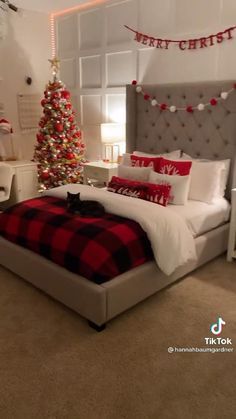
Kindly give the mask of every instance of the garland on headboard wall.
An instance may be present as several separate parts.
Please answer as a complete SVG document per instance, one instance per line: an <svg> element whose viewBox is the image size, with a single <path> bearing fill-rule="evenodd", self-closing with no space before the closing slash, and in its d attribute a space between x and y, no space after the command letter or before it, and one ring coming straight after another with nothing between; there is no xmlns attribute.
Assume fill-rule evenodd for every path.
<svg viewBox="0 0 236 419"><path fill-rule="evenodd" d="M216 44L221 44L225 40L230 40L233 38L232 33L236 28L236 26L231 27L217 33L203 37L190 39L178 40L164 39L157 37L147 35L137 31L133 29L126 25L123 26L135 34L134 40L147 46L157 48L168 50L170 44L177 44L182 51L191 50L201 49L212 46Z"/></svg>
<svg viewBox="0 0 236 419"><path fill-rule="evenodd" d="M152 106L158 108L163 111L169 111L173 113L177 112L178 111L185 111L189 113L191 113L195 111L193 110L203 111L206 107L213 106L213 107L217 105L219 101L223 101L226 100L231 93L236 90L236 83L234 83L234 84L230 90L221 92L220 96L211 98L207 103L200 103L196 105L193 105L189 104L185 107L178 107L173 104L169 105L165 103L159 103L156 97L152 97L147 93L144 91L141 85L138 85L136 80L132 80L132 85L136 86L136 91L137 93L141 93L143 96L144 100L149 101Z"/></svg>

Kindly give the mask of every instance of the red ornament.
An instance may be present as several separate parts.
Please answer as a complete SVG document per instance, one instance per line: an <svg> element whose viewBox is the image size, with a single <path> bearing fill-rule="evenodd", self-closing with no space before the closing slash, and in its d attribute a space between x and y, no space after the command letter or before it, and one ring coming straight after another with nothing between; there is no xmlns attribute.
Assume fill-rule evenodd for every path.
<svg viewBox="0 0 236 419"><path fill-rule="evenodd" d="M166 110L167 109L167 105L164 103L163 102L160 106L161 111L162 110Z"/></svg>
<svg viewBox="0 0 236 419"><path fill-rule="evenodd" d="M135 80L133 80L132 83L132 85L137 85L137 81Z"/></svg>
<svg viewBox="0 0 236 419"><path fill-rule="evenodd" d="M74 159L75 158L75 154L73 153L67 153L66 155L66 159L69 160Z"/></svg>
<svg viewBox="0 0 236 419"><path fill-rule="evenodd" d="M41 178L44 180L46 180L50 177L49 172L45 171L41 173Z"/></svg>
<svg viewBox="0 0 236 419"><path fill-rule="evenodd" d="M210 100L210 104L213 106L216 106L218 102L217 101L215 98L213 98Z"/></svg>
<svg viewBox="0 0 236 419"><path fill-rule="evenodd" d="M149 100L150 99L150 95L149 94L145 94L144 96L144 100Z"/></svg>
<svg viewBox="0 0 236 419"><path fill-rule="evenodd" d="M46 99L42 99L41 102L41 106L43 107L47 104L47 100Z"/></svg>
<svg viewBox="0 0 236 419"><path fill-rule="evenodd" d="M60 93L58 92L53 93L51 96L53 99L59 99L60 97Z"/></svg>
<svg viewBox="0 0 236 419"><path fill-rule="evenodd" d="M37 137L37 141L40 143L42 143L44 140L45 139L43 135L38 133L36 136Z"/></svg>
<svg viewBox="0 0 236 419"><path fill-rule="evenodd" d="M73 122L74 120L74 116L72 114L68 119L69 122Z"/></svg>
<svg viewBox="0 0 236 419"><path fill-rule="evenodd" d="M71 103L67 103L65 106L66 109L71 109L72 107Z"/></svg>
<svg viewBox="0 0 236 419"><path fill-rule="evenodd" d="M63 124L59 123L56 123L55 126L56 131L59 132L63 132L64 128Z"/></svg>
<svg viewBox="0 0 236 419"><path fill-rule="evenodd" d="M188 107L187 105L186 111L189 113L193 113L193 108L190 104Z"/></svg>
<svg viewBox="0 0 236 419"><path fill-rule="evenodd" d="M66 90L63 90L61 93L61 97L68 100L70 97L70 92Z"/></svg>

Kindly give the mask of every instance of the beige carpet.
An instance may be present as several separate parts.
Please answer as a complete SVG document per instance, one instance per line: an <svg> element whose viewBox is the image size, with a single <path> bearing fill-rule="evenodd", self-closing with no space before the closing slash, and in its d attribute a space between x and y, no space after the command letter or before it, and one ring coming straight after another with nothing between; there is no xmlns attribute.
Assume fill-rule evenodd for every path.
<svg viewBox="0 0 236 419"><path fill-rule="evenodd" d="M229 265L222 256L178 283L152 297L110 322L104 332L98 333L89 328L86 321L76 314L48 297L11 273L0 267L0 419L52 419L57 418L82 419L234 419L236 415L236 261ZM212 336L209 330L210 324L216 321L219 315L227 322L221 336L232 338L234 346L235 353L168 353L167 347L205 347L204 337Z"/></svg>

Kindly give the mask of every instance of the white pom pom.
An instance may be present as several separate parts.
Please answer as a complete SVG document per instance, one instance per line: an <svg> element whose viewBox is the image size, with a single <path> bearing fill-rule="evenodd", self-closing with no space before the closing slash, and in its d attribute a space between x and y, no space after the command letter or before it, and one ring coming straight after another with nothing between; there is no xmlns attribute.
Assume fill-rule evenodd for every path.
<svg viewBox="0 0 236 419"><path fill-rule="evenodd" d="M142 87L141 86L137 86L136 88L136 92L139 93L142 91Z"/></svg>
<svg viewBox="0 0 236 419"><path fill-rule="evenodd" d="M225 100L228 98L228 92L222 92L221 94L221 98Z"/></svg>
<svg viewBox="0 0 236 419"><path fill-rule="evenodd" d="M203 111L205 109L205 105L200 103L197 107L199 111Z"/></svg>
<svg viewBox="0 0 236 419"><path fill-rule="evenodd" d="M156 106L158 102L156 101L158 100L154 99L151 101L151 105L154 106Z"/></svg>
<svg viewBox="0 0 236 419"><path fill-rule="evenodd" d="M169 110L171 110L169 111L173 113L176 112L176 106L172 105L173 106L170 106Z"/></svg>

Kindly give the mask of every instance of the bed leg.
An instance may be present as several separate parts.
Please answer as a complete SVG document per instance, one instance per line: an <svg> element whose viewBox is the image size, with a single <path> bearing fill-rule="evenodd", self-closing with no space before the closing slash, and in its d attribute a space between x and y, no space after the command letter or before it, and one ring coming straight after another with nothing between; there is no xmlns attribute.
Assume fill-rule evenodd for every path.
<svg viewBox="0 0 236 419"><path fill-rule="evenodd" d="M88 321L89 326L98 332L99 332L103 331L106 327L106 323L105 323L101 325L100 326L91 321Z"/></svg>

